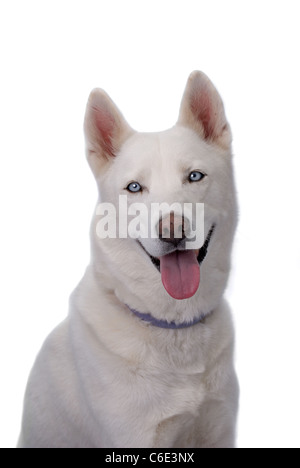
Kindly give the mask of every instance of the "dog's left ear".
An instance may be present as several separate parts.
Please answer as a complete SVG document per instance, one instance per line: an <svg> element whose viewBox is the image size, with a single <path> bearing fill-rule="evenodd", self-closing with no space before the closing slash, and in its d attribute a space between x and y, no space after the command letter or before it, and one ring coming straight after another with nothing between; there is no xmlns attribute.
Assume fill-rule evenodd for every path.
<svg viewBox="0 0 300 468"><path fill-rule="evenodd" d="M226 119L224 107L222 100L217 90L207 76L203 73L195 70L190 76L183 96L178 123L179 125L188 126L197 132L202 138L208 142L214 143L225 149L230 149L232 139L230 127Z"/></svg>
<svg viewBox="0 0 300 468"><path fill-rule="evenodd" d="M88 161L96 177L102 171L111 163L113 159L118 153L122 145L134 132L128 124L117 107L107 94L102 89L94 89L91 93L87 104L84 125L86 144L86 150Z"/></svg>

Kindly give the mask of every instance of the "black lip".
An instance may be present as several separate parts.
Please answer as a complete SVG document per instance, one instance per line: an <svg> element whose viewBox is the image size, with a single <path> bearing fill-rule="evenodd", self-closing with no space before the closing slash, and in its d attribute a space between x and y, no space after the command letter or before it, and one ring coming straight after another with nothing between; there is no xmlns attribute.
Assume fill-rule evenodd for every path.
<svg viewBox="0 0 300 468"><path fill-rule="evenodd" d="M205 258L207 254L209 245L214 231L215 229L215 225L213 225L210 230L203 245L199 251L198 257L197 258L199 265L201 265ZM157 258L150 255L143 246L140 242L139 243L143 249L147 254L151 260L153 264L157 269L160 273L160 260Z"/></svg>

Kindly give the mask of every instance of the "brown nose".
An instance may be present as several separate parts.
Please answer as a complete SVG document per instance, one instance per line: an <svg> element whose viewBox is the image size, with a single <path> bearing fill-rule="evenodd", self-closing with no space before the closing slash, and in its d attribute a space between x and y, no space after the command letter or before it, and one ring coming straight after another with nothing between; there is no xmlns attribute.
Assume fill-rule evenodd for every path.
<svg viewBox="0 0 300 468"><path fill-rule="evenodd" d="M181 241L181 240L185 239L184 220L183 216L176 216L173 211L171 214L159 220L159 237L162 241L174 244L176 247Z"/></svg>

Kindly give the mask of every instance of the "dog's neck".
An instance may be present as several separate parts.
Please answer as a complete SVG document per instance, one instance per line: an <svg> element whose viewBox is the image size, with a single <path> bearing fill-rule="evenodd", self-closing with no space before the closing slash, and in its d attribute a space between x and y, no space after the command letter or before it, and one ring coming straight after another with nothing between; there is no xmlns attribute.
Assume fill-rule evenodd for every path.
<svg viewBox="0 0 300 468"><path fill-rule="evenodd" d="M157 319L150 314L145 314L141 313L134 309L133 309L127 305L128 308L131 312L133 314L140 319L145 322L155 327L166 329L171 329L176 330L180 329L189 328L196 325L200 323L203 323L205 319L209 314L203 314L199 317L195 319L192 321L187 322L183 322L178 324L174 322L170 322L163 320L161 320Z"/></svg>

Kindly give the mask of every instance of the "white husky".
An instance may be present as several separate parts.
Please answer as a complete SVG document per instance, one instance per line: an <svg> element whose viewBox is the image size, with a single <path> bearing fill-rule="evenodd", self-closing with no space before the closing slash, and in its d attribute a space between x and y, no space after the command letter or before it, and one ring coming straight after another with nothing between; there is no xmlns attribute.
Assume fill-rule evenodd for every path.
<svg viewBox="0 0 300 468"><path fill-rule="evenodd" d="M19 447L190 448L232 448L235 444L235 431L238 401L238 386L233 364L234 334L230 311L223 297L230 268L230 259L237 215L232 166L231 133L221 98L210 80L202 72L192 72L183 97L178 123L172 129L159 133L138 133L131 129L107 94L101 90L94 90L89 97L85 120L87 156L98 185L101 202L109 202L117 206L120 195L127 194L128 204L139 202L149 206L152 202L205 203L204 243L198 250L186 249L185 220L173 212L169 213L170 229L166 231L165 218L161 217L158 223L159 239L101 238L96 234L99 218L95 212L91 231L92 255L90 264L83 279L71 297L69 314L66 320L53 331L44 344L31 373L26 394Z"/></svg>

